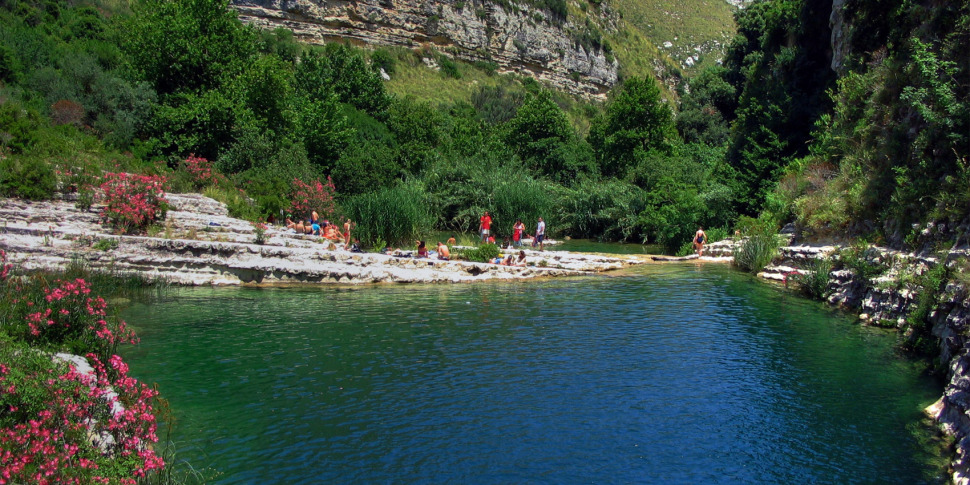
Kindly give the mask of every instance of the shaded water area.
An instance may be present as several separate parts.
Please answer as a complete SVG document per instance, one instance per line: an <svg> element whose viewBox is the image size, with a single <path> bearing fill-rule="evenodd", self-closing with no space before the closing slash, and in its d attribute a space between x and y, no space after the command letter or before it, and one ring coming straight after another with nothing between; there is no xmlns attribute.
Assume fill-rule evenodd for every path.
<svg viewBox="0 0 970 485"><path fill-rule="evenodd" d="M893 352L894 334L857 325L851 319L719 265L652 265L614 276L535 282L323 288L185 288L163 301L130 307L124 317L138 329L143 343L125 353L134 377L157 384L178 418L175 438L181 459L220 471L215 483L917 483L940 481L943 473L931 449L920 444L930 433L920 424L922 408L938 398L939 384L921 375L918 366Z"/></svg>

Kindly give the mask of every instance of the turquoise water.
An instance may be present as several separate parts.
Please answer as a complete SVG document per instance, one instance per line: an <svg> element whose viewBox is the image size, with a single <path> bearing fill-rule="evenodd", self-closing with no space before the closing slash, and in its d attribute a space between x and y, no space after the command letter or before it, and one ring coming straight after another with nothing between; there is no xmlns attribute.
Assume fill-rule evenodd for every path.
<svg viewBox="0 0 970 485"><path fill-rule="evenodd" d="M215 483L916 483L938 481L942 473L919 442L926 435L918 424L922 408L938 398L939 384L921 376L918 367L893 352L894 335L862 327L819 304L797 298L719 265L665 265L644 267L620 276L539 282L278 289L216 288L184 289L164 301L131 307L124 317L138 329L143 343L125 354L134 377L157 384L178 418L175 439L181 457L197 468L219 470Z"/></svg>

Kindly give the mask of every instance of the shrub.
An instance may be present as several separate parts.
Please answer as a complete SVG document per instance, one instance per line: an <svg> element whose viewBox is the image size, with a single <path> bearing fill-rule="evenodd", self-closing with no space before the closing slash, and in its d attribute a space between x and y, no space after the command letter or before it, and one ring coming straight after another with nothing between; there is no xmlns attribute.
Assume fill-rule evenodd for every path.
<svg viewBox="0 0 970 485"><path fill-rule="evenodd" d="M163 468L164 462L149 446L157 441L155 419L151 403L157 392L127 376L127 365L116 355L112 356L107 367L92 354L87 355L96 368L94 374L81 374L73 365L53 361L49 354L12 346L2 346L0 350L0 405L0 463L0 477L13 483L135 483L134 477L144 477L147 472Z"/></svg>
<svg viewBox="0 0 970 485"><path fill-rule="evenodd" d="M0 195L8 197L17 197L30 200L45 200L53 198L56 188L56 179L55 174L48 163L40 158L13 156L0 160Z"/></svg>
<svg viewBox="0 0 970 485"><path fill-rule="evenodd" d="M135 479L164 466L163 460L153 451L152 444L157 442L155 417L152 405L156 392L127 375L127 365L115 354L118 343L135 343L135 334L111 314L104 299L92 293L91 285L84 279L60 279L49 281L50 274L39 272L21 278L9 279L12 266L6 262L6 253L0 249L0 329L0 393L0 481L6 483L135 483ZM82 373L71 363L53 360L48 349L85 354L94 372Z"/></svg>
<svg viewBox="0 0 970 485"><path fill-rule="evenodd" d="M252 224L254 231L254 243L260 245L264 245L267 239L266 232L268 228L267 223L261 222L254 222L250 224Z"/></svg>
<svg viewBox="0 0 970 485"><path fill-rule="evenodd" d="M839 257L844 267L852 271L866 289L871 286L872 279L884 273L888 268L881 264L874 261L871 249L866 241L862 240L847 248L843 248L839 253Z"/></svg>
<svg viewBox="0 0 970 485"><path fill-rule="evenodd" d="M196 189L201 189L208 186L219 184L225 178L214 169L213 162L201 157L191 155L183 161L184 169L190 174L193 184Z"/></svg>
<svg viewBox="0 0 970 485"><path fill-rule="evenodd" d="M143 229L158 220L164 219L167 208L167 202L165 198L164 186L166 181L165 177L160 175L153 176L123 173L106 173L101 188L104 193L105 207L102 211L102 218L123 233Z"/></svg>
<svg viewBox="0 0 970 485"><path fill-rule="evenodd" d="M497 245L488 243L490 244L484 244L475 248L461 249L456 250L456 259L460 259L477 262L489 262L500 255L500 251Z"/></svg>
<svg viewBox="0 0 970 485"><path fill-rule="evenodd" d="M916 303L911 309L907 319L912 332L908 340L908 347L919 353L932 356L938 352L937 346L939 341L932 334L932 325L928 319L932 310L938 303L941 290L945 288L950 276L950 270L945 263L940 262L919 275L916 282L919 287Z"/></svg>
<svg viewBox="0 0 970 485"><path fill-rule="evenodd" d="M119 244L117 239L113 238L105 238L97 241L93 246L93 248L103 251L109 251L117 248Z"/></svg>
<svg viewBox="0 0 970 485"><path fill-rule="evenodd" d="M213 186L209 186L203 191L205 196L226 204L230 216L236 218L247 220L255 220L258 216L258 210L250 199L247 197L245 192L237 188L224 188Z"/></svg>
<svg viewBox="0 0 970 485"><path fill-rule="evenodd" d="M329 176L325 185L317 179L308 184L298 179L293 179L293 193L291 196L290 209L298 218L305 219L310 216L311 212L316 211L324 218L332 218L336 213L336 206L334 200L334 196L335 188Z"/></svg>

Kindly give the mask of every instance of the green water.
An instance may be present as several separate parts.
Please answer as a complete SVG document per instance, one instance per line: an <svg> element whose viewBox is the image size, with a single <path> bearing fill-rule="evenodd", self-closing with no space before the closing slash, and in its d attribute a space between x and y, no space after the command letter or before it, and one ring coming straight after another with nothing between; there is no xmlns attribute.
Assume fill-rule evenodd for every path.
<svg viewBox="0 0 970 485"><path fill-rule="evenodd" d="M938 398L940 384L921 375L920 367L893 352L894 334L863 327L821 305L797 298L724 267L707 265L648 266L620 276L537 282L280 289L214 288L184 289L165 301L131 307L125 316L139 331L143 344L125 353L135 377L157 384L176 412L179 456L197 468L219 470L215 483L938 483L944 474L932 450L921 445L929 433L920 425L921 409Z"/></svg>

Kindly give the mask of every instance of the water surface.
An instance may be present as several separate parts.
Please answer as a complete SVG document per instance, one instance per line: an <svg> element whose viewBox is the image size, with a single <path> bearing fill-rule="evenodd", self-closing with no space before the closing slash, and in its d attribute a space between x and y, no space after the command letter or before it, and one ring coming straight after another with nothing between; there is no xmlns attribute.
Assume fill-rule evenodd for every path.
<svg viewBox="0 0 970 485"><path fill-rule="evenodd" d="M215 288L184 289L165 301L132 307L124 317L138 329L143 343L125 354L135 377L157 383L178 417L176 439L181 459L222 472L216 483L916 483L934 481L941 475L920 443L920 410L938 397L939 384L920 376L918 367L893 352L894 334L862 327L819 304L799 299L717 264L646 266L624 276L537 282L282 289Z"/></svg>

